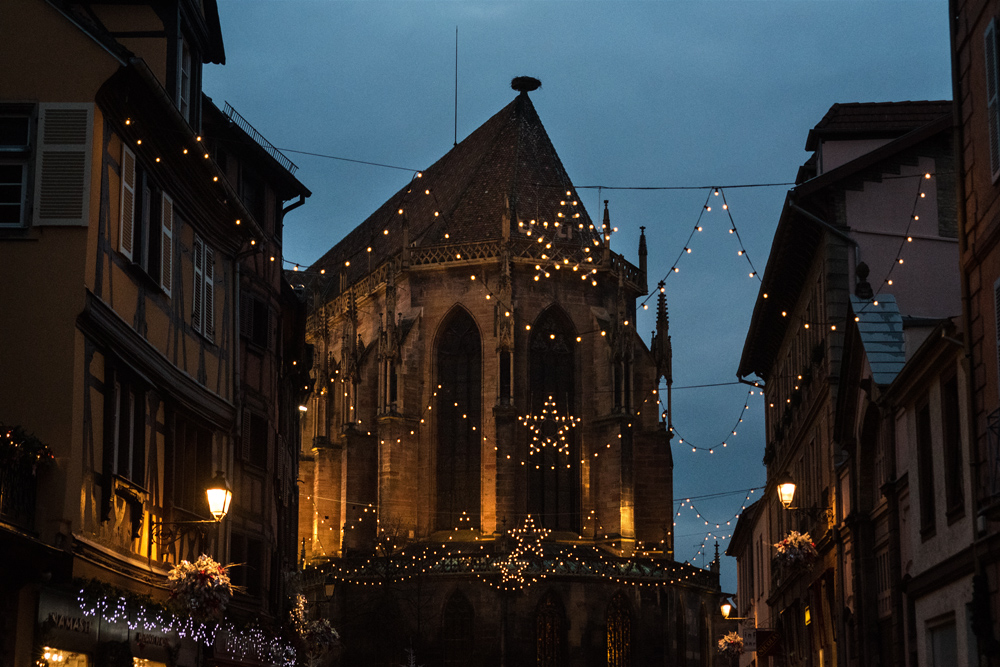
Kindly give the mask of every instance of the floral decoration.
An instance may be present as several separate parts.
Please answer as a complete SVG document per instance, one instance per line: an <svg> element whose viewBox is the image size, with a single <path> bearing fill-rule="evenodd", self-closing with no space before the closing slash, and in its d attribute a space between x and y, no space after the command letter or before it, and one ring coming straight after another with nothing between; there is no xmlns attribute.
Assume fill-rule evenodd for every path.
<svg viewBox="0 0 1000 667"><path fill-rule="evenodd" d="M308 655L317 657L326 654L339 643L339 635L327 619L321 618L309 622L304 625L301 633Z"/></svg>
<svg viewBox="0 0 1000 667"><path fill-rule="evenodd" d="M792 531L782 541L773 545L777 551L775 558L779 563L790 566L810 564L817 558L818 554L809 534Z"/></svg>
<svg viewBox="0 0 1000 667"><path fill-rule="evenodd" d="M742 655L744 651L744 642L742 637L735 632L730 632L718 641L718 651L722 654L730 657Z"/></svg>
<svg viewBox="0 0 1000 667"><path fill-rule="evenodd" d="M175 613L203 621L222 621L226 607L233 594L233 590L227 568L221 565L203 553L194 563L183 560L170 571L168 578L170 593L168 603Z"/></svg>
<svg viewBox="0 0 1000 667"><path fill-rule="evenodd" d="M327 619L322 618L311 621L306 621L306 599L304 595L298 593L291 615L293 624L301 639L304 646L308 663L315 664L319 658L325 655L339 644L339 635Z"/></svg>

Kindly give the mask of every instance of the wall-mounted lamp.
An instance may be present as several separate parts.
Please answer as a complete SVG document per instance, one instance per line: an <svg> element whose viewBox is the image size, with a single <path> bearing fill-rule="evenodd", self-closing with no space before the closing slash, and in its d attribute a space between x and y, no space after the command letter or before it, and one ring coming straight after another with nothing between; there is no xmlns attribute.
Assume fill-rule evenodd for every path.
<svg viewBox="0 0 1000 667"><path fill-rule="evenodd" d="M217 471L215 476L206 488L206 494L210 513L214 516L212 520L166 522L162 521L154 522L152 526L152 536L155 543L162 549L174 543L185 535L198 531L204 536L206 524L219 524L229 511L233 493L223 471Z"/></svg>
<svg viewBox="0 0 1000 667"><path fill-rule="evenodd" d="M720 607L723 618L727 620L735 620L739 621L743 620L747 620L746 617L736 617L730 616L734 607L732 603L728 597L724 597Z"/></svg>
<svg viewBox="0 0 1000 667"><path fill-rule="evenodd" d="M826 515L829 521L833 515L833 509L829 507L810 507L800 508L791 506L793 501L796 489L796 484L790 474L786 472L778 478L776 487L779 499L784 508L789 511L801 512L808 513L814 520L822 514Z"/></svg>

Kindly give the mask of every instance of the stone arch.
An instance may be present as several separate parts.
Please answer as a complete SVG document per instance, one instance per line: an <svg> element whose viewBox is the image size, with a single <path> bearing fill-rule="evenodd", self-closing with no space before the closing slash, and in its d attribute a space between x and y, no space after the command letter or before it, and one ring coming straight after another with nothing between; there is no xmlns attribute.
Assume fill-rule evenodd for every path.
<svg viewBox="0 0 1000 667"><path fill-rule="evenodd" d="M566 619L565 610L560 597L555 591L549 591L541 600L536 608L535 618L536 632L536 661L537 667L563 667L566 663Z"/></svg>
<svg viewBox="0 0 1000 667"><path fill-rule="evenodd" d="M529 338L528 405L531 414L540 415L543 410L555 408L562 416L577 416L576 351L576 331L571 319L559 305L552 305L539 315L532 326ZM529 445L528 462L528 512L537 517L539 524L552 530L580 532L580 483L578 434L575 428L568 431L565 449L547 446L533 452ZM555 429L554 422L540 428Z"/></svg>
<svg viewBox="0 0 1000 667"><path fill-rule="evenodd" d="M437 530L479 528L481 507L482 361L482 341L479 328L470 313L460 306L456 306L443 318L436 337L435 352L436 399L435 403L436 445L436 512L434 524Z"/></svg>
<svg viewBox="0 0 1000 667"><path fill-rule="evenodd" d="M459 590L455 590L448 598L443 610L440 637L442 660L443 667L466 667L474 665L475 616L473 607L466 596Z"/></svg>
<svg viewBox="0 0 1000 667"><path fill-rule="evenodd" d="M608 605L606 617L607 657L607 667L632 667L632 616L631 605L624 593L618 592L612 598Z"/></svg>

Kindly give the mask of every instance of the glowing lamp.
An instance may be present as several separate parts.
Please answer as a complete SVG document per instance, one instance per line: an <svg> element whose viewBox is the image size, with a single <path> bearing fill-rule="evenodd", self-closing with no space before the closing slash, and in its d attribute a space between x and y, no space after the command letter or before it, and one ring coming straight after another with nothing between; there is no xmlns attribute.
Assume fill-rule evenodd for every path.
<svg viewBox="0 0 1000 667"><path fill-rule="evenodd" d="M721 606L721 611L723 618L728 619L732 610L732 604L727 597L723 602Z"/></svg>
<svg viewBox="0 0 1000 667"><path fill-rule="evenodd" d="M232 491L223 471L217 471L215 477L206 489L206 493L210 511L216 521L220 521L225 517L228 512L232 498Z"/></svg>
<svg viewBox="0 0 1000 667"><path fill-rule="evenodd" d="M778 481L777 488L779 499L785 509L790 509L796 489L795 483L789 474L785 473Z"/></svg>

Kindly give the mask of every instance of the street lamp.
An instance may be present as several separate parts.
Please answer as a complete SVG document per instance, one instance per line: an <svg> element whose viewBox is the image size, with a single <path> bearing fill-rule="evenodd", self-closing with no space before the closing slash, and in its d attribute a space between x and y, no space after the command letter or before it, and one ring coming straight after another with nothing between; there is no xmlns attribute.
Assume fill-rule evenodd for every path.
<svg viewBox="0 0 1000 667"><path fill-rule="evenodd" d="M796 489L796 484L790 474L786 472L778 478L776 486L779 499L785 510L806 513L815 521L820 515L825 514L830 522L833 517L833 508L829 507L791 507Z"/></svg>
<svg viewBox="0 0 1000 667"><path fill-rule="evenodd" d="M796 489L796 485L790 474L784 473L779 479L777 483L777 490L780 501L785 509L792 509L791 505Z"/></svg>
<svg viewBox="0 0 1000 667"><path fill-rule="evenodd" d="M746 620L746 617L731 617L730 615L733 609L733 605L728 597L724 597L722 603L720 607L723 618L727 620L733 620L737 621Z"/></svg>
<svg viewBox="0 0 1000 667"><path fill-rule="evenodd" d="M215 476L207 486L206 495L212 520L202 520L167 522L161 520L152 524L152 538L159 548L163 549L171 545L187 534L197 531L204 537L206 533L205 528L206 524L219 524L229 511L233 493L223 471L217 471Z"/></svg>
<svg viewBox="0 0 1000 667"><path fill-rule="evenodd" d="M220 522L228 512L232 498L232 491L223 471L216 471L215 476L207 488L206 491L210 512L213 516L216 522Z"/></svg>

